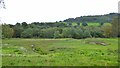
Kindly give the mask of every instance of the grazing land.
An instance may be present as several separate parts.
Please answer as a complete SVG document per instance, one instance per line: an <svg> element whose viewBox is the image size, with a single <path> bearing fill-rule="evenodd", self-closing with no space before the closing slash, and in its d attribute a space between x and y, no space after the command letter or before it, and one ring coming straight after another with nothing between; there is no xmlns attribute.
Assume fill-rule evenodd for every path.
<svg viewBox="0 0 120 68"><path fill-rule="evenodd" d="M118 58L118 38L95 38L77 39L66 38L62 39L19 39L14 38L10 39L3 39L2 42L3 46L2 44L2 65L5 66L117 66L119 61Z"/></svg>
<svg viewBox="0 0 120 68"><path fill-rule="evenodd" d="M2 66L117 66L120 61L118 58L119 51L118 50L118 40L120 36L120 30L118 30L120 26L118 21L120 17L116 17L118 13L112 13L105 15L85 16L78 17L74 18L69 18L63 21L49 22L31 22L29 25L28 22L24 22L20 23L18 21L15 25L11 24L2 24L2 26L0 26L0 32L2 32L1 39L2 37Z"/></svg>

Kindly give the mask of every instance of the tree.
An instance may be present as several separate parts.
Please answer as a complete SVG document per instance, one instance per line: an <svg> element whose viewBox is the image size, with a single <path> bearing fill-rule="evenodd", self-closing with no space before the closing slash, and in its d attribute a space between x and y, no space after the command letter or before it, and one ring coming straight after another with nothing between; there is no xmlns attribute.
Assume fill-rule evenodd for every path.
<svg viewBox="0 0 120 68"><path fill-rule="evenodd" d="M88 26L87 22L83 22L82 25L83 26Z"/></svg>
<svg viewBox="0 0 120 68"><path fill-rule="evenodd" d="M104 36L108 38L108 37L112 37L112 25L110 24L105 24L102 26L103 34Z"/></svg>
<svg viewBox="0 0 120 68"><path fill-rule="evenodd" d="M112 22L112 27L113 37L120 37L120 17L116 18L114 18Z"/></svg>
<svg viewBox="0 0 120 68"><path fill-rule="evenodd" d="M5 10L6 6L5 8L5 4L4 0L0 0L0 8L4 8Z"/></svg>
<svg viewBox="0 0 120 68"><path fill-rule="evenodd" d="M26 29L21 33L21 37L26 38L32 38L33 36L33 29L32 28L28 28Z"/></svg>
<svg viewBox="0 0 120 68"><path fill-rule="evenodd" d="M100 26L103 26L104 24L104 22L100 22Z"/></svg>
<svg viewBox="0 0 120 68"><path fill-rule="evenodd" d="M16 26L21 26L21 24L17 22L15 25Z"/></svg>
<svg viewBox="0 0 120 68"><path fill-rule="evenodd" d="M78 39L84 38L83 37L83 30L81 28L77 28L76 30L75 28L75 32L74 30L75 34L73 38Z"/></svg>
<svg viewBox="0 0 120 68"><path fill-rule="evenodd" d="M41 37L46 38L54 38L54 32L57 30L54 28L48 28L46 29L42 29L41 32Z"/></svg>
<svg viewBox="0 0 120 68"><path fill-rule="evenodd" d="M41 36L41 30L40 29L36 27L37 28L32 28L33 30L33 37L38 38Z"/></svg>
<svg viewBox="0 0 120 68"><path fill-rule="evenodd" d="M16 38L20 38L21 36L21 34L23 31L24 30L20 23L15 23L17 24L13 27L14 33L14 37Z"/></svg>
<svg viewBox="0 0 120 68"><path fill-rule="evenodd" d="M72 26L72 22L69 22L67 25L71 27Z"/></svg>
<svg viewBox="0 0 120 68"><path fill-rule="evenodd" d="M22 26L24 29L27 28L27 23L26 22L22 22Z"/></svg>
<svg viewBox="0 0 120 68"><path fill-rule="evenodd" d="M83 38L87 38L91 37L91 34L89 30L85 30L83 33Z"/></svg>
<svg viewBox="0 0 120 68"><path fill-rule="evenodd" d="M75 32L74 33L74 28L70 27L68 28L64 28L62 33L63 37L68 38L72 38L73 37Z"/></svg>
<svg viewBox="0 0 120 68"><path fill-rule="evenodd" d="M0 40L2 37L2 25L0 23Z"/></svg>
<svg viewBox="0 0 120 68"><path fill-rule="evenodd" d="M60 38L60 32L59 31L55 31L54 36L54 38Z"/></svg>
<svg viewBox="0 0 120 68"><path fill-rule="evenodd" d="M103 36L103 32L101 28L102 27L95 26L89 26L87 27L89 30L92 38L93 37L105 37Z"/></svg>
<svg viewBox="0 0 120 68"><path fill-rule="evenodd" d="M2 32L3 38L12 38L12 37L14 33L13 29L9 27L11 26L5 24L3 25L2 26Z"/></svg>
<svg viewBox="0 0 120 68"><path fill-rule="evenodd" d="M80 22L77 22L77 26L80 26Z"/></svg>

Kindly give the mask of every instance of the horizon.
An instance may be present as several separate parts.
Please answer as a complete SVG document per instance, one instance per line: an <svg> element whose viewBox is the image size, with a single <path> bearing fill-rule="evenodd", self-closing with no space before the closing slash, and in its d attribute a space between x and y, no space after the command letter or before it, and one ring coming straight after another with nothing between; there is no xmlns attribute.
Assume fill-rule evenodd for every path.
<svg viewBox="0 0 120 68"><path fill-rule="evenodd" d="M51 22L62 21L69 18L74 18L84 16L90 16L99 15L103 15L111 13L118 13L118 4L119 0L113 1L115 0L108 1L110 0L103 1L105 0L97 0L99 1L93 0L92 1L86 0L82 1L78 0L50 0L52 1L46 0L36 0L32 1L26 0L9 0L11 1L7 0L3 0L5 1L6 9L2 9L0 14L2 22L2 23L11 24L16 24L17 22L21 23L23 22L27 22L28 24L34 22ZM22 6L21 4L22 2Z"/></svg>

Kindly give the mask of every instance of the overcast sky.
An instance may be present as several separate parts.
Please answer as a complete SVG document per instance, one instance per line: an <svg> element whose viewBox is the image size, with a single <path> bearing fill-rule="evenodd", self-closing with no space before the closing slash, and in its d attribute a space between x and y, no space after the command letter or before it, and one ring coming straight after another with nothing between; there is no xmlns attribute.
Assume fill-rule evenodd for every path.
<svg viewBox="0 0 120 68"><path fill-rule="evenodd" d="M101 15L110 13L114 12L118 12L118 1L120 0L4 0L6 5L6 9L0 9L0 17L2 18L2 22L4 22L10 24L16 24L14 23L18 22L20 23L24 21L30 23L35 21L36 22L52 22L57 21L64 20L68 18L73 18L82 16L87 15Z"/></svg>

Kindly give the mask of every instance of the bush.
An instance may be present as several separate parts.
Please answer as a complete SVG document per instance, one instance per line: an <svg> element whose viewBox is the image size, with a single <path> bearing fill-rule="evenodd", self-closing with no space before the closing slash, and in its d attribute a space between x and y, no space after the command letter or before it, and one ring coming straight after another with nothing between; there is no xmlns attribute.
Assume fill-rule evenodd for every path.
<svg viewBox="0 0 120 68"><path fill-rule="evenodd" d="M108 37L112 37L112 25L110 24L105 24L102 26L103 34L104 36L108 38Z"/></svg>
<svg viewBox="0 0 120 68"><path fill-rule="evenodd" d="M83 26L88 26L87 22L83 22L82 25Z"/></svg>

